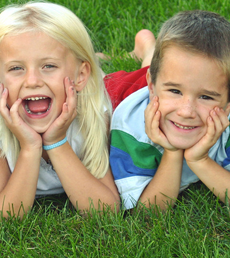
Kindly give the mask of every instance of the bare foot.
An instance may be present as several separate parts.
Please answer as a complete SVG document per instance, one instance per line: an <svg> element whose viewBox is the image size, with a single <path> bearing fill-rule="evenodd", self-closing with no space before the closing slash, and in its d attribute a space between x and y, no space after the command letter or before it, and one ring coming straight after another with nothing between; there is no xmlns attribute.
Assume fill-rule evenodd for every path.
<svg viewBox="0 0 230 258"><path fill-rule="evenodd" d="M130 54L134 59L135 57L139 60L142 61L142 67L144 67L150 65L151 61L155 48L155 39L154 34L150 31L146 29L143 29L136 34L135 39L135 44L134 49Z"/></svg>
<svg viewBox="0 0 230 258"><path fill-rule="evenodd" d="M107 60L105 61L110 60L110 57L109 56L104 54L105 53L97 52L96 55L99 59L105 60Z"/></svg>

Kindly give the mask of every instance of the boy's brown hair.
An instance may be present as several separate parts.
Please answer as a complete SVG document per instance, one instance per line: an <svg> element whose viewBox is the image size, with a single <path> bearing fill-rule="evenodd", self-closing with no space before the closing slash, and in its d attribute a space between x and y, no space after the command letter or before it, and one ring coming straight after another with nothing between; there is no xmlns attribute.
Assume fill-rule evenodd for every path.
<svg viewBox="0 0 230 258"><path fill-rule="evenodd" d="M230 93L230 23L223 17L218 14L211 12L199 10L194 10L192 11L186 11L180 12L165 22L160 31L156 42L155 51L151 62L150 71L152 82L156 83L157 76L160 70L164 55L164 50L172 45L177 46L191 52L203 55L207 57L215 59L220 66L221 66L228 77L228 88Z"/></svg>

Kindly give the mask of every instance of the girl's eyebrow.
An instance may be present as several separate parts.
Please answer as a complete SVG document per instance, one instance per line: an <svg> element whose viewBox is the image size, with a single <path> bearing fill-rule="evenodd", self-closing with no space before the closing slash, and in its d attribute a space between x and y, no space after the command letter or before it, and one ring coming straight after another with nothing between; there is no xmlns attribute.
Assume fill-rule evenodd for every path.
<svg viewBox="0 0 230 258"><path fill-rule="evenodd" d="M56 61L60 61L61 59L62 58L58 58L49 56L50 57L46 57L39 59L42 61L44 61L51 60L51 59ZM5 65L12 63L15 63L13 62L18 63L22 62L22 60L18 60L14 59L16 60L11 60L5 63Z"/></svg>
<svg viewBox="0 0 230 258"><path fill-rule="evenodd" d="M211 91L204 89L202 89L201 93L204 94L216 97L221 97L221 94L215 91ZM175 83L168 81L170 82L163 83L164 86L170 86L177 87L181 87L181 84Z"/></svg>

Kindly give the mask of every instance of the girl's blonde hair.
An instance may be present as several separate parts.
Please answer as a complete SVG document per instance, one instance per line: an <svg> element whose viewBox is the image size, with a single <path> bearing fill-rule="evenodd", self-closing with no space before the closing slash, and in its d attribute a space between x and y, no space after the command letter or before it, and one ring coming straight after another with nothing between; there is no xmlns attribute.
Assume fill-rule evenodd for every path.
<svg viewBox="0 0 230 258"><path fill-rule="evenodd" d="M82 91L78 93L77 99L77 118L81 126L81 130L84 140L84 144L81 153L81 159L83 163L91 173L98 178L102 178L107 172L109 165L108 142L108 128L112 110L109 98L104 85L103 80L97 59L93 47L92 43L85 27L78 17L68 9L62 6L53 3L37 2L32 1L22 5L12 5L3 9L0 15L0 42L7 35L15 35L30 31L42 31L64 45L73 52L77 59L88 62L91 67L91 74L86 86ZM20 148L19 143L16 138L5 125L2 117L0 115L0 140L2 143L2 151L1 155L4 156L10 152L14 157L15 164Z"/></svg>

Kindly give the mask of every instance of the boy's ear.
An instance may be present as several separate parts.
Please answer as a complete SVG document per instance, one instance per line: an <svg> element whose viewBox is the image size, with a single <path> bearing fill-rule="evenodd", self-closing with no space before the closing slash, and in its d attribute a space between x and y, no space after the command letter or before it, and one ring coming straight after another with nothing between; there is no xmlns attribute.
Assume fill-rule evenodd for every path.
<svg viewBox="0 0 230 258"><path fill-rule="evenodd" d="M77 79L75 81L75 88L77 92L78 90L78 92L82 90L86 85L88 81L91 71L91 67L89 63L87 62L83 62L80 67L78 73Z"/></svg>
<svg viewBox="0 0 230 258"><path fill-rule="evenodd" d="M154 97L154 84L152 82L151 74L150 73L150 69L148 69L146 74L146 78L148 86L148 87L150 98L150 100L153 95Z"/></svg>

